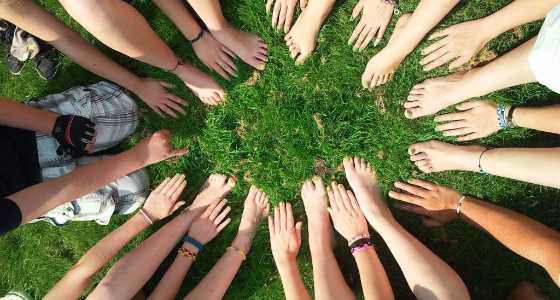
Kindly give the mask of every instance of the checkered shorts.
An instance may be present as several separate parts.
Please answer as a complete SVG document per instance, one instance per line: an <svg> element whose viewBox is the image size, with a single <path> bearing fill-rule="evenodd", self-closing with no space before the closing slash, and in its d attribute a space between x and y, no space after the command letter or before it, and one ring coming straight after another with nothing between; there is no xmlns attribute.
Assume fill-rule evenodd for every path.
<svg viewBox="0 0 560 300"><path fill-rule="evenodd" d="M61 114L72 114L86 117L96 124L96 142L92 150L96 152L114 147L134 132L138 123L137 107L133 99L119 87L113 84L103 81L92 85L75 87L59 94L53 94L37 100L28 102L27 105ZM101 224L107 224L114 211L125 214L133 211L143 203L147 195L148 179L147 173L143 170L139 170L112 183L91 194L60 206L41 218L57 225L61 225L73 220L94 220ZM84 165L103 158L94 156L75 159L68 155L60 156L56 153L59 143L53 137L40 133L36 134L39 161L42 177L44 181L59 177L72 171L78 166Z"/></svg>

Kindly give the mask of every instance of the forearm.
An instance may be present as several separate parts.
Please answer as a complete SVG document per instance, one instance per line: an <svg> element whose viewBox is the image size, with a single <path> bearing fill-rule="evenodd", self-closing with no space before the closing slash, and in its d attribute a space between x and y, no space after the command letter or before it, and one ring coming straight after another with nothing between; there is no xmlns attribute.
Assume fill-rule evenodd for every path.
<svg viewBox="0 0 560 300"><path fill-rule="evenodd" d="M558 117L560 114L560 105L552 105L544 107L519 107L514 110L513 119L515 123L520 127L532 129L551 133L560 134L560 122L558 122Z"/></svg>
<svg viewBox="0 0 560 300"><path fill-rule="evenodd" d="M26 31L51 44L75 62L89 71L114 82L134 92L140 83L140 78L122 67L111 60L94 47L86 42L79 34L66 26L57 19L35 3L29 0L19 0L3 6L0 12L0 18L5 19Z"/></svg>
<svg viewBox="0 0 560 300"><path fill-rule="evenodd" d="M453 269L421 243L393 219L381 222L375 221L369 216L368 220L373 225L375 230L379 233L391 251L402 271L410 288L418 299L451 299L455 300L470 299L468 291L460 276ZM430 287L429 290L420 288L421 287Z"/></svg>
<svg viewBox="0 0 560 300"><path fill-rule="evenodd" d="M42 110L11 101L5 98L0 98L0 124L9 127L24 129L35 132L38 132L50 135L51 133L58 115L49 111Z"/></svg>
<svg viewBox="0 0 560 300"><path fill-rule="evenodd" d="M557 173L560 168L560 147L555 148L500 148L492 149L484 153L480 161L480 165L483 171L490 174L551 187L560 188L560 178Z"/></svg>
<svg viewBox="0 0 560 300"><path fill-rule="evenodd" d="M544 18L551 9L560 2L560 0L542 0L538 1L530 0L515 0L505 7L491 15L482 19L483 22L489 25L483 27L490 32L492 39L509 30L527 23Z"/></svg>
<svg viewBox="0 0 560 300"><path fill-rule="evenodd" d="M358 252L354 256L359 271L364 297L367 300L375 299L386 300L394 299L393 292L386 273L382 264L373 248Z"/></svg>
<svg viewBox="0 0 560 300"><path fill-rule="evenodd" d="M276 262L276 263L282 283L285 295L285 299L290 300L312 300L304 284L299 271L297 264L295 260L287 262Z"/></svg>
<svg viewBox="0 0 560 300"><path fill-rule="evenodd" d="M161 263L184 234L192 222L193 216L191 212L185 212L174 219L165 225L159 230L139 245L139 246L119 260L102 280L93 292L89 295L88 299L131 299L140 289L153 274Z"/></svg>
<svg viewBox="0 0 560 300"><path fill-rule="evenodd" d="M431 31L434 27L438 25L443 18L461 1L459 0L421 0L420 2L410 17L406 26L406 30L403 30L399 38L394 41L396 44L394 49L404 48L409 52L413 51L424 38L427 33Z"/></svg>
<svg viewBox="0 0 560 300"><path fill-rule="evenodd" d="M187 9L183 0L154 0L153 2L162 10L177 27L183 34L187 39L191 40L195 38L200 32L201 28L189 11Z"/></svg>
<svg viewBox="0 0 560 300"><path fill-rule="evenodd" d="M553 279L557 285L560 285L560 258L558 255L560 252L560 233L544 225L516 212L472 198L466 198L462 205L462 214L466 216L481 227L501 243L519 255L544 267Z"/></svg>
<svg viewBox="0 0 560 300"><path fill-rule="evenodd" d="M148 300L158 300L175 299L183 281L187 273L190 269L193 263L193 260L181 255L177 255L173 263L159 282L156 288L149 297Z"/></svg>
<svg viewBox="0 0 560 300"><path fill-rule="evenodd" d="M78 168L67 174L49 181L44 182L34 185L7 197L18 205L22 214L22 222L27 222L44 214L57 206L95 191L100 188L120 178L145 166L146 162L141 159L135 148L124 152L95 162Z"/></svg>
<svg viewBox="0 0 560 300"><path fill-rule="evenodd" d="M136 214L125 223L109 234L88 251L73 267L49 292L43 299L78 299L84 290L89 286L91 278L102 268L133 238L149 226L147 222L142 216Z"/></svg>

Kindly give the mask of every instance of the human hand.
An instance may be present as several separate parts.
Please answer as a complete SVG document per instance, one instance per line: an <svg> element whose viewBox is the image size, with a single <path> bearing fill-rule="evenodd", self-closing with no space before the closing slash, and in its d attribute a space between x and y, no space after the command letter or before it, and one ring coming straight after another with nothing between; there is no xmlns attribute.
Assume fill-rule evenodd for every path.
<svg viewBox="0 0 560 300"><path fill-rule="evenodd" d="M224 199L214 203L206 208L204 212L192 223L188 232L189 236L204 245L213 239L231 222L231 218L226 218L231 209L229 206L226 206L227 201Z"/></svg>
<svg viewBox="0 0 560 300"><path fill-rule="evenodd" d="M411 213L419 215L425 227L440 227L445 225L459 218L459 216L455 210L451 210L431 211L424 208L420 206L408 204L398 204L395 208Z"/></svg>
<svg viewBox="0 0 560 300"><path fill-rule="evenodd" d="M185 114L184 108L180 107L186 105L186 101L179 97L168 92L167 89L172 88L174 85L165 82L150 78L141 78L139 82L132 91L153 110L162 117L164 113L174 118L178 117L177 113Z"/></svg>
<svg viewBox="0 0 560 300"><path fill-rule="evenodd" d="M182 156L188 154L188 148L180 149L176 149L172 146L169 131L163 129L156 132L149 137L144 139L131 150L139 161L145 166L153 164L170 158Z"/></svg>
<svg viewBox="0 0 560 300"><path fill-rule="evenodd" d="M288 33L292 25L295 10L298 0L268 0L266 6L266 10L269 14L272 10L272 27L279 31L283 30L285 34ZM299 0L299 5L301 10L305 9L307 4L307 0Z"/></svg>
<svg viewBox="0 0 560 300"><path fill-rule="evenodd" d="M472 101L460 104L456 107L459 112L446 114L438 116L434 120L440 124L436 128L437 131L442 131L445 136L458 136L457 141L469 141L486 137L500 130L497 114L497 104L492 101Z"/></svg>
<svg viewBox="0 0 560 300"><path fill-rule="evenodd" d="M331 187L328 187L327 193L328 195L330 206L328 210L330 214L335 229L348 241L358 236L362 236L369 235L368 224L364 216L352 191L345 189L343 185L332 182Z"/></svg>
<svg viewBox="0 0 560 300"><path fill-rule="evenodd" d="M419 206L429 211L438 211L455 210L462 196L456 191L450 188L438 185L418 179L412 179L407 182L409 183L399 182L395 182L394 186L399 189L408 193L403 193L392 191L388 192L391 198L411 204Z"/></svg>
<svg viewBox="0 0 560 300"><path fill-rule="evenodd" d="M353 45L353 50L364 50L375 37L374 46L377 46L381 40L385 32L393 14L394 9L394 5L388 3L383 0L360 0L353 9L352 16L353 20L361 14L361 20L355 28L348 42L349 45Z"/></svg>
<svg viewBox="0 0 560 300"><path fill-rule="evenodd" d="M199 59L209 68L221 75L225 79L229 80L231 76L236 76L237 68L232 60L236 56L233 52L214 38L211 33L205 31L200 39L192 44L192 48Z"/></svg>
<svg viewBox="0 0 560 300"><path fill-rule="evenodd" d="M449 66L449 70L462 66L478 53L492 38L488 33L489 31L484 26L482 19L469 21L454 25L433 34L429 38L429 40L440 39L429 46L421 52L424 57L421 61L425 71L429 71L447 63L453 61Z"/></svg>
<svg viewBox="0 0 560 300"><path fill-rule="evenodd" d="M281 202L274 210L274 216L269 216L268 220L269 226L270 240L272 253L276 264L295 261L301 246L301 236L302 222L298 222L294 224L294 218L291 204Z"/></svg>
<svg viewBox="0 0 560 300"><path fill-rule="evenodd" d="M160 220L170 215L185 203L184 201L177 201L186 186L185 175L181 174L177 174L172 178L166 177L150 194L143 205L144 212L149 216L152 221Z"/></svg>

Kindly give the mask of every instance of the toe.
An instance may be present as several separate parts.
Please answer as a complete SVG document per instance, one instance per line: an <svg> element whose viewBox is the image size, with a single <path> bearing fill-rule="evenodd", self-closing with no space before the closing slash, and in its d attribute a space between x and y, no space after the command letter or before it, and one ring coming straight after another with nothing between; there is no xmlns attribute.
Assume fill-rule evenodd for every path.
<svg viewBox="0 0 560 300"><path fill-rule="evenodd" d="M236 185L237 181L237 178L234 176L230 177L229 177L227 181L227 186L231 188L232 188Z"/></svg>
<svg viewBox="0 0 560 300"><path fill-rule="evenodd" d="M416 162L424 160L428 158L426 153L418 153L418 154L414 154L410 156L410 160L414 162Z"/></svg>
<svg viewBox="0 0 560 300"><path fill-rule="evenodd" d="M312 179L312 181L315 186L315 188L321 187L324 186L322 178L318 176L314 176Z"/></svg>
<svg viewBox="0 0 560 300"><path fill-rule="evenodd" d="M415 119L420 117L423 116L423 111L421 107L416 107L412 108L406 109L405 114L406 118L411 119Z"/></svg>
<svg viewBox="0 0 560 300"><path fill-rule="evenodd" d="M346 171L347 169L347 171L355 166L353 164L353 159L350 157L345 157L343 160L343 165Z"/></svg>

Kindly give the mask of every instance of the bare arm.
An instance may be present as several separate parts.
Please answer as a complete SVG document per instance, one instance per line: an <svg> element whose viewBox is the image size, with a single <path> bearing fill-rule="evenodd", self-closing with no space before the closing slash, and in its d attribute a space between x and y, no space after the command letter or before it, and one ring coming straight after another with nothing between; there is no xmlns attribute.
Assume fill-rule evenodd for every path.
<svg viewBox="0 0 560 300"><path fill-rule="evenodd" d="M551 133L560 134L560 124L558 121L558 115L560 115L560 105L551 105L544 107L520 107L516 108L513 115L513 119L516 124L521 127L542 131Z"/></svg>
<svg viewBox="0 0 560 300"><path fill-rule="evenodd" d="M67 299L78 299L90 283L91 278L102 268L133 238L141 232L149 225L142 215L136 214L125 223L100 241L85 254L48 293L44 298L48 300Z"/></svg>
<svg viewBox="0 0 560 300"><path fill-rule="evenodd" d="M360 280L362 285L364 297L366 300L375 299L380 299L385 300L394 299L394 297L388 277L380 260L374 248L372 248L355 254L354 257L357 264L360 276Z"/></svg>
<svg viewBox="0 0 560 300"><path fill-rule="evenodd" d="M465 197L461 206L461 214L467 219L469 224L475 224L490 234L500 242L516 253L540 265L545 268L556 284L560 286L560 259L558 255L560 251L560 233L525 216L504 208L469 197ZM420 180L412 180L407 183L398 183L394 185L408 193L390 192L391 197L423 208L434 213L456 210L462 197L458 192L453 189Z"/></svg>
<svg viewBox="0 0 560 300"><path fill-rule="evenodd" d="M38 132L51 135L58 114L27 106L23 104L11 101L5 98L0 97L0 124L10 127L29 130L29 131Z"/></svg>
<svg viewBox="0 0 560 300"><path fill-rule="evenodd" d="M22 216L22 222L27 222L44 214L56 207L64 203L75 199L92 192L105 185L138 169L165 159L186 154L187 150L174 150L170 145L170 138L166 131L162 130L145 139L132 149L122 153L76 169L70 173L52 180L29 187L7 197L16 203L20 209Z"/></svg>
<svg viewBox="0 0 560 300"><path fill-rule="evenodd" d="M177 174L172 178L166 178L149 196L146 200L142 208L146 216L139 213L132 217L124 224L105 237L87 252L80 260L55 286L46 296L45 299L78 299L83 291L90 283L91 278L102 268L133 238L154 222L166 217L172 213L185 202L177 201L179 197L174 194L165 194L160 192L165 189L171 190L177 182L184 182L184 175ZM182 188L180 184L175 188Z"/></svg>

